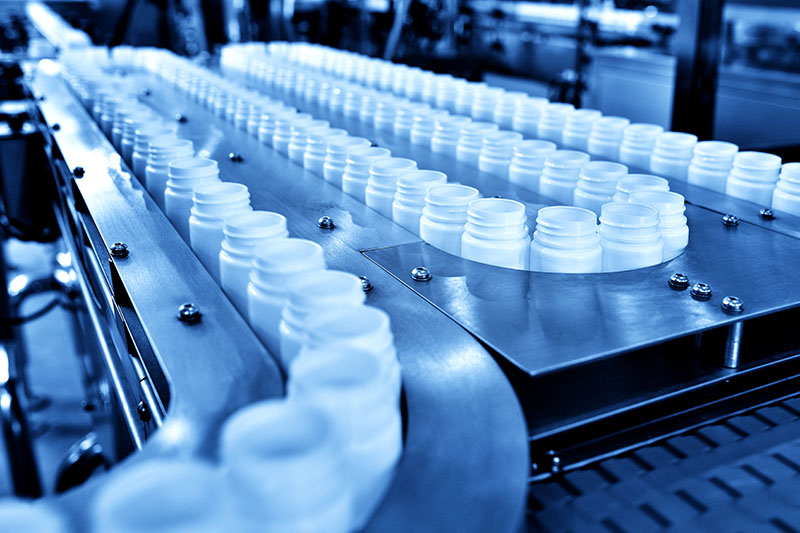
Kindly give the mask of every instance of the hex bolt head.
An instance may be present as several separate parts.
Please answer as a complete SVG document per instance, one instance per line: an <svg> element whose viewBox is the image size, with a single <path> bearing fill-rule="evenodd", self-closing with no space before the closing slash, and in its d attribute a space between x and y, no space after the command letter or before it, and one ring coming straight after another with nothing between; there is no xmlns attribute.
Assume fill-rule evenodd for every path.
<svg viewBox="0 0 800 533"><path fill-rule="evenodd" d="M744 306L742 300L735 296L726 296L721 303L721 308L725 311L731 313L740 313L744 310Z"/></svg>
<svg viewBox="0 0 800 533"><path fill-rule="evenodd" d="M139 417L141 421L145 422L149 422L151 419L151 414L148 405L143 401L139 401L137 405L137 412Z"/></svg>
<svg viewBox="0 0 800 533"><path fill-rule="evenodd" d="M116 258L126 258L129 254L129 250L127 244L123 242L116 242L111 245L109 249L112 256Z"/></svg>
<svg viewBox="0 0 800 533"><path fill-rule="evenodd" d="M196 323L200 321L202 315L199 309L195 304L191 303L187 303L180 306L178 310L177 317L180 321L187 323Z"/></svg>
<svg viewBox="0 0 800 533"><path fill-rule="evenodd" d="M685 274L679 273L675 273L670 277L668 282L670 287L677 290L686 290L689 286L689 278Z"/></svg>
<svg viewBox="0 0 800 533"><path fill-rule="evenodd" d="M432 275L428 269L424 266L420 266L413 269L411 275L412 280L419 282L426 282L431 280Z"/></svg>
<svg viewBox="0 0 800 533"><path fill-rule="evenodd" d="M712 293L712 288L708 285L704 283L695 283L692 287L691 291L691 296L699 300L707 300L711 297Z"/></svg>
<svg viewBox="0 0 800 533"><path fill-rule="evenodd" d="M329 216L326 215L319 218L317 222L318 227L322 229L327 229L329 230L334 228L335 226L333 219Z"/></svg>
<svg viewBox="0 0 800 533"><path fill-rule="evenodd" d="M237 152L230 152L228 155L229 159L233 162L242 162L243 158L241 154Z"/></svg>
<svg viewBox="0 0 800 533"><path fill-rule="evenodd" d="M73 169L73 173L74 177L79 178L81 178L85 176L85 170L82 166L78 166Z"/></svg>
<svg viewBox="0 0 800 533"><path fill-rule="evenodd" d="M733 214L727 214L723 216L722 221L723 225L730 227L735 227L739 225L739 217Z"/></svg>
<svg viewBox="0 0 800 533"><path fill-rule="evenodd" d="M360 276L363 292L368 293L373 290L373 286L370 280L365 276Z"/></svg>
<svg viewBox="0 0 800 533"><path fill-rule="evenodd" d="M175 117L176 121L180 123L184 123L188 122L188 117L185 115L181 113L177 113Z"/></svg>
<svg viewBox="0 0 800 533"><path fill-rule="evenodd" d="M773 220L775 219L775 215L772 209L768 208L764 208L760 210L760 217L766 220Z"/></svg>

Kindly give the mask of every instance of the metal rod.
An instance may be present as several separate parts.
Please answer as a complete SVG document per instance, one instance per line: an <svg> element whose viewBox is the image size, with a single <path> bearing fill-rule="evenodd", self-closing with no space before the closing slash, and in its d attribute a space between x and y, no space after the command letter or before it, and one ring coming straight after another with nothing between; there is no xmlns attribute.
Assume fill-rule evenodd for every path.
<svg viewBox="0 0 800 533"><path fill-rule="evenodd" d="M728 326L728 331L725 350L724 367L733 369L737 368L739 364L739 358L741 347L743 327L743 321L738 321Z"/></svg>

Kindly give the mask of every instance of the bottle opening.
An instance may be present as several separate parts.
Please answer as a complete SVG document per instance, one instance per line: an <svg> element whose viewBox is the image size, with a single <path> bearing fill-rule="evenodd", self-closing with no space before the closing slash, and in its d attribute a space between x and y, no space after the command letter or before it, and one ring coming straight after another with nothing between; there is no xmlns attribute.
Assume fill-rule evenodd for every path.
<svg viewBox="0 0 800 533"><path fill-rule="evenodd" d="M567 206L551 206L540 209L536 220L537 226L537 230L543 230L547 233L553 235L576 237L591 234L597 232L597 217L594 212L583 208Z"/></svg>
<svg viewBox="0 0 800 533"><path fill-rule="evenodd" d="M612 202L603 205L601 209L600 222L604 225L623 228L645 228L659 225L659 213L655 208L645 205L621 202Z"/></svg>

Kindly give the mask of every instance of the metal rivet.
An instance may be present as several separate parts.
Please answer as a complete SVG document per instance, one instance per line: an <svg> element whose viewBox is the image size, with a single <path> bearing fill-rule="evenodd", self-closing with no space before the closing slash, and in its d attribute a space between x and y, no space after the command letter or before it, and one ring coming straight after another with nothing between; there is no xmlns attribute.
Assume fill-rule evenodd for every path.
<svg viewBox="0 0 800 533"><path fill-rule="evenodd" d="M110 252L113 257L119 258L123 258L128 256L129 252L127 244L123 242L114 242L110 247Z"/></svg>
<svg viewBox="0 0 800 533"><path fill-rule="evenodd" d="M498 195L494 195L490 198L501 199L502 199L502 196Z"/></svg>
<svg viewBox="0 0 800 533"><path fill-rule="evenodd" d="M739 313L743 311L744 307L743 303L738 297L734 296L726 296L721 303L721 307L724 311L734 313Z"/></svg>
<svg viewBox="0 0 800 533"><path fill-rule="evenodd" d="M139 401L137 405L137 409L138 415L141 421L145 422L149 422L151 419L151 414L149 409L147 405L144 401Z"/></svg>
<svg viewBox="0 0 800 533"><path fill-rule="evenodd" d="M84 177L85 173L84 167L78 166L73 169L73 174L76 178L80 178Z"/></svg>
<svg viewBox="0 0 800 533"><path fill-rule="evenodd" d="M362 284L362 288L365 293L372 291L373 287L370 280L365 276L360 276L361 284Z"/></svg>
<svg viewBox="0 0 800 533"><path fill-rule="evenodd" d="M230 152L228 155L229 159L233 162L241 162L243 161L243 157L239 153L235 152Z"/></svg>
<svg viewBox="0 0 800 533"><path fill-rule="evenodd" d="M561 460L552 449L546 453L550 460L550 469L551 473L555 474L561 472Z"/></svg>
<svg viewBox="0 0 800 533"><path fill-rule="evenodd" d="M319 218L317 222L318 227L322 229L333 229L335 226L333 219L329 216L326 215Z"/></svg>
<svg viewBox="0 0 800 533"><path fill-rule="evenodd" d="M61 127L59 123L56 123L52 125L51 129L54 131L58 131L62 128Z"/></svg>
<svg viewBox="0 0 800 533"><path fill-rule="evenodd" d="M725 214L722 219L722 223L726 226L730 227L734 227L738 226L739 222L739 217L735 215L731 214Z"/></svg>
<svg viewBox="0 0 800 533"><path fill-rule="evenodd" d="M413 269L411 273L411 278L415 281L422 282L426 282L430 280L432 276L429 270L425 266L421 266Z"/></svg>
<svg viewBox="0 0 800 533"><path fill-rule="evenodd" d="M46 101L46 96L42 95L41 95L37 97L36 96L36 100L40 102Z"/></svg>
<svg viewBox="0 0 800 533"><path fill-rule="evenodd" d="M768 220L772 220L775 219L775 215L771 208L765 208L761 209L760 214L761 218Z"/></svg>
<svg viewBox="0 0 800 533"><path fill-rule="evenodd" d="M180 123L184 123L188 122L188 117L183 114L179 113L180 114L176 114L175 119Z"/></svg>
<svg viewBox="0 0 800 533"><path fill-rule="evenodd" d="M675 273L670 277L668 282L670 287L680 290L686 290L689 286L689 278L685 275L681 273Z"/></svg>
<svg viewBox="0 0 800 533"><path fill-rule="evenodd" d="M146 88L141 91L142 96L148 97L149 96L152 94L150 89L148 88Z"/></svg>
<svg viewBox="0 0 800 533"><path fill-rule="evenodd" d="M704 283L696 283L692 286L691 293L694 298L702 300L706 300L710 298L712 294L712 288L708 285Z"/></svg>
<svg viewBox="0 0 800 533"><path fill-rule="evenodd" d="M202 314L197 306L191 303L187 303L179 306L177 317L180 321L189 323L193 323L198 322L201 318Z"/></svg>

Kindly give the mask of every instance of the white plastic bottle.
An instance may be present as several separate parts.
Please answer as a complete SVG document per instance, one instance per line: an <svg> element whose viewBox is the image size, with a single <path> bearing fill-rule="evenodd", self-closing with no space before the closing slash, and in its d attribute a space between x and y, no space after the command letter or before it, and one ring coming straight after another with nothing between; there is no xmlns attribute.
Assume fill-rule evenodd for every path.
<svg viewBox="0 0 800 533"><path fill-rule="evenodd" d="M688 168L692 158L694 147L697 143L697 137L691 134L676 132L664 132L657 137L650 161L649 171L657 175L682 181L687 181Z"/></svg>
<svg viewBox="0 0 800 533"><path fill-rule="evenodd" d="M287 282L287 303L282 312L279 326L280 358L283 369L288 370L292 362L298 355L308 335L307 326L309 316L324 309L339 312L346 307L364 305L365 295L360 278L348 272L329 270L299 274Z"/></svg>
<svg viewBox="0 0 800 533"><path fill-rule="evenodd" d="M619 161L620 157L620 149L623 139L625 129L631 123L627 118L614 116L605 116L596 120L593 124L588 143L588 152L592 157L614 161Z"/></svg>
<svg viewBox="0 0 800 533"><path fill-rule="evenodd" d="M556 144L550 141L534 140L525 140L515 145L509 169L509 181L517 185L536 192L539 192L539 180L544 167L546 157L557 149Z"/></svg>
<svg viewBox="0 0 800 533"><path fill-rule="evenodd" d="M663 128L657 124L638 123L634 123L625 128L619 154L619 161L624 164L642 171L648 171L650 167L650 163L657 139L663 132Z"/></svg>
<svg viewBox="0 0 800 533"><path fill-rule="evenodd" d="M287 294L286 283L298 274L325 270L325 265L322 248L314 242L300 239L288 238L289 239L271 240L257 246L254 251L254 260L248 287L248 318L253 329L272 354L280 354L279 326L283 309L286 304Z"/></svg>
<svg viewBox="0 0 800 533"><path fill-rule="evenodd" d="M564 103L549 103L541 108L539 120L537 127L537 137L544 140L548 140L557 143L562 142L564 128L568 117L575 109L572 104Z"/></svg>
<svg viewBox="0 0 800 533"><path fill-rule="evenodd" d="M292 134L292 128L308 127L313 121L312 115L305 113L296 113L288 112L277 115L275 123L275 130L273 134L272 145L274 150L280 154L288 156L288 149Z"/></svg>
<svg viewBox="0 0 800 533"><path fill-rule="evenodd" d="M478 167L480 152L483 145L483 139L487 136L500 130L497 124L486 122L473 122L461 128L458 141L456 147L456 159L476 168Z"/></svg>
<svg viewBox="0 0 800 533"><path fill-rule="evenodd" d="M564 128L561 141L564 149L569 149L588 152L588 141L593 124L597 119L601 118L602 114L599 110L591 109L578 109L568 114Z"/></svg>
<svg viewBox="0 0 800 533"><path fill-rule="evenodd" d="M145 114L144 116L126 117L123 122L121 131L120 152L124 161L132 167L133 163L134 139L137 130L142 128L147 125L157 122L156 118L149 114Z"/></svg>
<svg viewBox="0 0 800 533"><path fill-rule="evenodd" d="M776 155L762 152L747 151L737 153L733 162L733 167L727 179L726 194L730 196L766 206L771 204L774 189L778 180L781 167L781 158Z"/></svg>
<svg viewBox="0 0 800 533"><path fill-rule="evenodd" d="M773 193L771 206L774 210L791 214L796 216L800 216L800 163L795 162L783 164L779 180Z"/></svg>
<svg viewBox="0 0 800 533"><path fill-rule="evenodd" d="M632 192L640 190L669 191L669 183L666 179L656 176L645 174L630 174L618 180L615 193L613 199L614 202L627 202Z"/></svg>
<svg viewBox="0 0 800 533"><path fill-rule="evenodd" d="M193 203L193 197L194 189L203 183L219 181L219 171L217 161L209 159L197 158L189 158L172 161L169 165L168 178L164 195L164 207L165 213L177 231L186 242L190 244L190 233L189 220Z"/></svg>
<svg viewBox="0 0 800 533"><path fill-rule="evenodd" d="M458 86L458 90L455 102L455 114L471 116L471 109L475 91L481 90L482 88L486 87L486 83L482 82L468 82Z"/></svg>
<svg viewBox="0 0 800 533"><path fill-rule="evenodd" d="M497 100L493 113L492 121L498 124L501 129L509 130L513 129L513 121L517 102L527 97L526 93L518 91L508 91L501 94Z"/></svg>
<svg viewBox="0 0 800 533"><path fill-rule="evenodd" d="M371 163L370 174L365 192L365 204L388 218L392 218L392 207L399 177L407 172L418 169L416 162L410 159L390 157L380 159Z"/></svg>
<svg viewBox="0 0 800 533"><path fill-rule="evenodd" d="M329 129L329 122L322 120L313 120L309 122L297 122L292 125L291 131L291 135L287 151L290 160L299 164L303 164L305 152L308 142L309 135L313 134L321 134L325 132Z"/></svg>
<svg viewBox="0 0 800 533"><path fill-rule="evenodd" d="M247 316L247 289L252 268L255 247L275 239L283 239L288 237L286 218L281 214L265 211L253 211L230 217L226 219L223 231L224 236L220 248L219 257L220 285L237 308L243 315Z"/></svg>
<svg viewBox="0 0 800 533"><path fill-rule="evenodd" d="M420 220L425 203L427 191L430 187L446 183L447 177L444 173L431 170L418 170L408 172L400 176L397 182L397 188L392 206L392 217L394 222L407 229L416 235L420 235Z"/></svg>
<svg viewBox="0 0 800 533"><path fill-rule="evenodd" d="M63 519L48 505L41 503L33 503L26 500L14 498L6 498L0 501L0 522L3 526L4 530L10 533L19 532L54 533L66 533L67 529Z"/></svg>
<svg viewBox="0 0 800 533"><path fill-rule="evenodd" d="M503 88L485 86L477 89L473 92L473 99L470 108L470 114L473 119L477 121L494 121L494 112L498 99L500 99L505 91Z"/></svg>
<svg viewBox="0 0 800 533"><path fill-rule="evenodd" d="M329 141L327 147L327 152L323 168L323 176L326 181L340 188L342 187L342 178L346 164L348 155L352 151L370 146L371 142L367 139L360 137L351 137L337 137Z"/></svg>
<svg viewBox="0 0 800 533"><path fill-rule="evenodd" d="M571 205L574 199L574 192L577 185L582 167L590 161L589 155L583 152L568 150L557 150L547 155L542 173L539 182L539 194L560 204Z"/></svg>
<svg viewBox="0 0 800 533"><path fill-rule="evenodd" d="M436 118L430 146L432 152L444 154L454 158L456 157L456 149L461 129L466 125L473 121L470 117L458 115L443 115Z"/></svg>
<svg viewBox="0 0 800 533"><path fill-rule="evenodd" d="M351 151L347 156L347 160L342 178L342 191L365 204L365 192L368 182L370 174L370 167L373 162L382 159L391 157L391 153L389 149L381 147L364 147Z"/></svg>
<svg viewBox="0 0 800 533"><path fill-rule="evenodd" d="M537 224L531 244L530 270L535 271L558 273L597 273L602 271L602 250L598 233L597 217L595 213L583 208L567 206L552 206L539 209L537 217Z"/></svg>
<svg viewBox="0 0 800 533"><path fill-rule="evenodd" d="M456 113L456 103L459 87L466 84L466 80L455 78L441 78L438 83L435 101L435 107L447 110L452 113Z"/></svg>
<svg viewBox="0 0 800 533"><path fill-rule="evenodd" d="M612 272L636 269L656 265L662 262L664 246L659 229L659 213L654 207L626 202L612 202L603 205L600 218L600 239L603 252L603 272Z"/></svg>
<svg viewBox="0 0 800 533"><path fill-rule="evenodd" d="M575 189L573 205L590 210L598 215L602 205L612 201L616 191L617 182L627 175L628 168L624 164L602 161L587 163L582 167L579 180Z"/></svg>
<svg viewBox="0 0 800 533"><path fill-rule="evenodd" d="M733 164L733 160L738 150L738 145L721 141L703 141L696 144L693 150L693 156L687 173L688 183L723 193L726 188L727 178Z"/></svg>
<svg viewBox="0 0 800 533"><path fill-rule="evenodd" d="M382 95L377 103L374 115L371 119L373 128L378 132L385 133L393 131L396 113L397 100L392 97Z"/></svg>
<svg viewBox="0 0 800 533"><path fill-rule="evenodd" d="M547 99L538 97L529 97L520 99L515 102L514 114L512 118L512 129L523 134L524 138L531 139L536 138L538 134L538 124L542 108L549 103Z"/></svg>
<svg viewBox="0 0 800 533"><path fill-rule="evenodd" d="M444 184L428 188L425 198L425 203L420 220L420 237L429 244L455 256L461 256L461 240L467 218L468 205L474 200L479 198L479 191L475 188L459 184Z"/></svg>
<svg viewBox="0 0 800 533"><path fill-rule="evenodd" d="M168 167L171 162L176 160L190 158L194 155L192 141L180 139L170 134L154 138L149 144L147 164L145 168L145 176L146 188L157 205L164 211L164 194L168 177Z"/></svg>
<svg viewBox="0 0 800 533"><path fill-rule="evenodd" d="M190 241L192 249L215 280L220 283L220 270L219 256L224 235L223 231L226 219L238 215L247 214L252 210L250 204L250 195L247 187L241 184L217 181L199 185L194 189L193 198L193 204L190 211L189 225Z"/></svg>
<svg viewBox="0 0 800 533"><path fill-rule="evenodd" d="M683 196L674 192L641 190L631 193L629 201L636 204L648 205L658 210L659 214L659 228L664 246L662 261L668 261L680 255L687 246L689 239L689 230L685 213L685 202Z"/></svg>
<svg viewBox="0 0 800 533"><path fill-rule="evenodd" d="M434 131L435 124L437 120L450 114L444 110L421 108L417 108L415 111L412 125L409 134L410 144L422 146L431 146L431 142Z"/></svg>
<svg viewBox="0 0 800 533"><path fill-rule="evenodd" d="M512 200L500 198L473 199L467 210L467 220L462 237L461 256L466 259L487 264L521 270L529 269L530 244L525 207L522 203Z"/></svg>
<svg viewBox="0 0 800 533"><path fill-rule="evenodd" d="M135 175L146 184L146 168L149 155L149 145L151 141L161 136L173 134L175 132L165 125L156 123L144 126L136 130L134 140L132 159L132 169Z"/></svg>
<svg viewBox="0 0 800 533"><path fill-rule="evenodd" d="M347 133L344 129L334 128L329 129L313 131L309 133L305 150L303 157L303 164L305 169L319 176L323 176L323 170L329 142L335 139L347 137Z"/></svg>
<svg viewBox="0 0 800 533"><path fill-rule="evenodd" d="M277 118L279 115L296 111L288 107L283 105L265 109L262 115L258 129L258 139L260 143L271 147L275 129Z"/></svg>
<svg viewBox="0 0 800 533"><path fill-rule="evenodd" d="M509 169L516 144L522 141L523 137L521 133L509 131L500 131L490 134L484 138L481 150L479 155L478 166L479 170L500 178L505 179L509 179Z"/></svg>
<svg viewBox="0 0 800 533"><path fill-rule="evenodd" d="M402 102L396 106L395 118L393 126L393 132L395 137L406 141L410 140L410 133L414 122L414 118L417 113L421 113L430 112L430 108L428 105L416 102Z"/></svg>

